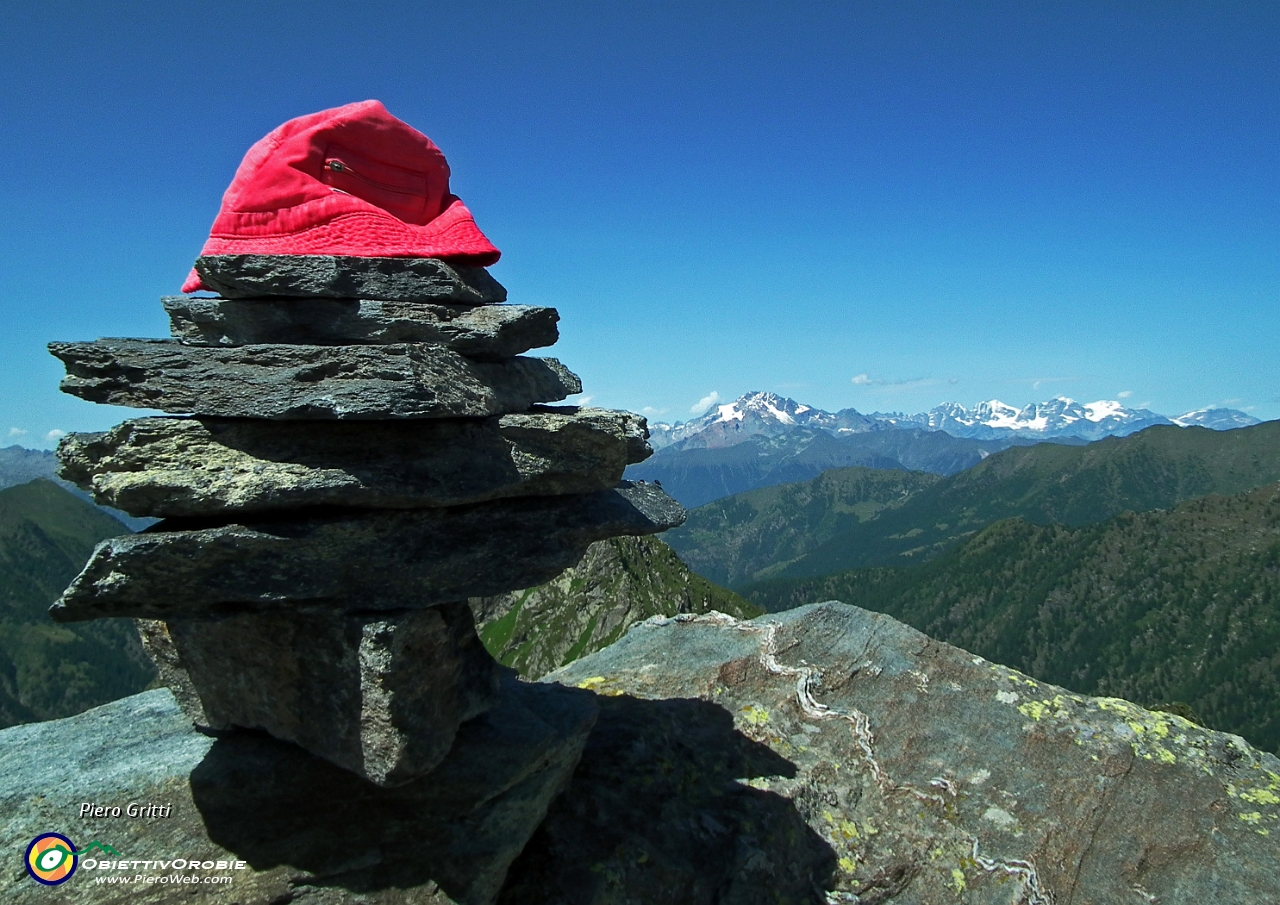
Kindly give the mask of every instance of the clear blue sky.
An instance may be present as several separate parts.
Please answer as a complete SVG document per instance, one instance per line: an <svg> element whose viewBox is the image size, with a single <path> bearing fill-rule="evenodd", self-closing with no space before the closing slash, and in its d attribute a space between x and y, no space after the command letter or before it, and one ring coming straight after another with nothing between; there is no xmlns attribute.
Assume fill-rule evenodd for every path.
<svg viewBox="0 0 1280 905"><path fill-rule="evenodd" d="M1123 398L1169 415L1217 403L1280 418L1280 5L1264 3L854 2L727 3L31 3L7 2L0 31L0 130L4 137L0 206L0 444L44 445L49 430L98 430L134 414L59 395L60 365L43 350L48 340L168 333L158 297L178 291L245 149L280 122L315 110L372 97L438 142L454 169L453 185L505 256L493 270L516 302L555 305L563 316L556 354L582 376L592 403L685 418L700 398L764 388L828 409L921 411L943 401Z"/></svg>

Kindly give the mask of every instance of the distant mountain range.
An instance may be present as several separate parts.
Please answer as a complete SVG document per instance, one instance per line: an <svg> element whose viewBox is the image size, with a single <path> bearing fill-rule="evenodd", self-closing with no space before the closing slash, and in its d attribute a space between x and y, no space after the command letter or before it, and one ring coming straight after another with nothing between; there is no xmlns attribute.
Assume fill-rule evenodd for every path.
<svg viewBox="0 0 1280 905"><path fill-rule="evenodd" d="M57 475L57 460L54 453L48 450L34 450L15 445L0 449L0 490L24 484L36 479L44 479L52 482L118 520L133 531L138 531L157 522L152 518L137 518L114 508L97 505L89 494Z"/></svg>
<svg viewBox="0 0 1280 905"><path fill-rule="evenodd" d="M1280 420L1226 432L1158 426L1124 438L1112 438L1079 447L1047 443L1001 451L972 468L942 479L927 475L857 469L834 470L805 482L753 490L693 509L684 525L664 534L664 538L699 575L746 594L749 583L768 578L803 578L862 566L911 564L926 561L998 520L1015 517L1037 524L1089 525L1128 511L1162 510L1205 494L1234 494L1280 480Z"/></svg>
<svg viewBox="0 0 1280 905"><path fill-rule="evenodd" d="M1109 436L1124 436L1154 425L1200 426L1221 431L1260 423L1244 412L1222 408L1202 409L1171 418L1143 409L1129 409L1116 400L1079 403L1064 396L1018 409L997 400L978 403L971 410L958 403L945 403L926 412L910 415L899 413L861 413L851 408L830 413L772 393L750 392L732 402L716 406L700 417L683 423L650 423L651 445L657 450L683 441L685 445L709 448L728 446L760 434L772 436L796 429L817 429L838 435L892 429L915 429L946 432L954 437L974 439L1006 439L1015 437L1038 440L1064 438L1090 441Z"/></svg>
<svg viewBox="0 0 1280 905"><path fill-rule="evenodd" d="M972 467L989 455L1010 447L1044 443L1079 445L1108 436L1126 436L1151 426L1170 425L1231 429L1258 423L1257 419L1235 410L1213 409L1189 412L1173 420L1144 409L1129 409L1116 402L1077 403L1064 397L1018 410L997 401L982 403L970 410L957 404L945 404L921 415L863 414L851 408L831 413L771 393L753 392L687 422L676 424L652 423L649 428L655 456L626 470L629 479L659 481L670 495L687 507L697 507L735 493L812 478L829 469L859 466L880 469L906 469L948 476Z"/></svg>

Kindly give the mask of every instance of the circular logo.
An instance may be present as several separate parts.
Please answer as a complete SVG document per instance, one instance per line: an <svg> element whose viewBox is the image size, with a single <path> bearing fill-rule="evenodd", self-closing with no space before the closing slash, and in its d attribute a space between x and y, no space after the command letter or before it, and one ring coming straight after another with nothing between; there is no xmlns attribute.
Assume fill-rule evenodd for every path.
<svg viewBox="0 0 1280 905"><path fill-rule="evenodd" d="M75 871L78 865L78 860L73 843L66 837L55 833L45 833L33 839L26 851L25 862L27 870L36 881L46 885L58 885L66 881Z"/></svg>

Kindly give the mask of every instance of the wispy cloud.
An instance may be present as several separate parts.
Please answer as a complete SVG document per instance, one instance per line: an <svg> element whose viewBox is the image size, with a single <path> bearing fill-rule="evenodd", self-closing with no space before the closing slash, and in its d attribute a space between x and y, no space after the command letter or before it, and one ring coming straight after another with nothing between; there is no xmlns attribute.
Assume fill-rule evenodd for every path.
<svg viewBox="0 0 1280 905"><path fill-rule="evenodd" d="M29 434L28 430L23 429L16 427L11 427L9 430L7 435L9 439L15 439L23 437Z"/></svg>
<svg viewBox="0 0 1280 905"><path fill-rule="evenodd" d="M1133 390L1124 390L1117 393L1117 399L1127 399L1133 395Z"/></svg>
<svg viewBox="0 0 1280 905"><path fill-rule="evenodd" d="M641 413L649 417L659 416L667 413L669 410L665 408L660 409L650 406L646 406L641 409Z"/></svg>
<svg viewBox="0 0 1280 905"><path fill-rule="evenodd" d="M59 429L53 429L46 434L44 438L46 442L56 442L66 436L67 432Z"/></svg>
<svg viewBox="0 0 1280 905"><path fill-rule="evenodd" d="M959 377L953 377L945 379L933 378L916 378L891 380L871 377L865 373L854 376L850 382L857 386L873 387L888 390L896 390L945 385L954 385L959 383Z"/></svg>
<svg viewBox="0 0 1280 905"><path fill-rule="evenodd" d="M590 404L594 397L592 395L578 394L577 395L568 397L565 401L569 404L580 407L585 407Z"/></svg>
<svg viewBox="0 0 1280 905"><path fill-rule="evenodd" d="M720 398L717 391L712 391L700 399L690 410L690 414L696 416L700 416L706 413L711 407L719 402Z"/></svg>

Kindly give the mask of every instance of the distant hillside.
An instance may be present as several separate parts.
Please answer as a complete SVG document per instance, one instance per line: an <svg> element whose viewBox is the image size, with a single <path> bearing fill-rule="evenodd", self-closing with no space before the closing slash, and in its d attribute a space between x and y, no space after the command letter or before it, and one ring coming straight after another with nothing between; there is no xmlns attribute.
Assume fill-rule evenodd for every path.
<svg viewBox="0 0 1280 905"><path fill-rule="evenodd" d="M56 472L56 461L52 452L45 450L34 450L15 445L0 449L0 489L26 483L39 478L53 479Z"/></svg>
<svg viewBox="0 0 1280 905"><path fill-rule="evenodd" d="M895 616L932 636L1045 680L1085 693L1121 697L1149 705L1184 701L1212 727L1240 734L1259 747L1280 752L1280 483L1229 496L1213 495L1186 502L1169 511L1121 515L1087 527L1037 526L1018 520L998 521L954 551L920 567L856 569L819 578L764 582L745 592L752 600L771 611L834 598Z"/></svg>
<svg viewBox="0 0 1280 905"><path fill-rule="evenodd" d="M661 449L646 461L629 467L625 475L632 480L660 481L665 490L688 509L753 489L810 479L832 468L858 467L921 471L947 475L970 468L991 454L1022 440L963 440L938 431L894 429L836 435L818 428L793 427L774 435L760 433L725 445L705 445L709 430Z"/></svg>
<svg viewBox="0 0 1280 905"><path fill-rule="evenodd" d="M830 469L812 480L763 488L718 500L691 511L684 525L665 534L664 538L697 573L724 585L737 586L768 577L855 525L878 516L887 508L900 506L917 493L944 479L924 472L859 468Z"/></svg>
<svg viewBox="0 0 1280 905"><path fill-rule="evenodd" d="M1232 494L1280 479L1280 421L1230 431L1216 431L1195 427L1157 426L1123 438L1110 438L1083 446L1045 444L1007 449L987 458L973 468L918 490L900 505L887 507L868 520L856 522L814 545L802 556L777 570L777 577L810 577L859 567L925 561L959 540L999 520L1016 516L1034 524L1086 525L1124 512L1156 510L1211 493ZM756 518L747 510L726 509L736 514L718 527L697 509L687 523L704 531L695 538L687 527L671 535L674 549L709 574L735 575L748 573L734 564L731 537L743 530L734 520ZM821 523L820 513L810 512L803 520ZM714 568L706 563L724 557ZM814 507L823 505L819 494Z"/></svg>
<svg viewBox="0 0 1280 905"><path fill-rule="evenodd" d="M98 541L129 532L120 522L49 481L40 479L0 491L0 725L63 717L144 689L154 674L129 620L107 620L71 625L57 625L48 618L47 609L81 569Z"/></svg>
<svg viewBox="0 0 1280 905"><path fill-rule="evenodd" d="M471 603L483 644L503 664L516 667L524 677L534 678L613 643L632 625L655 615L668 616L717 610L741 618L750 618L763 612L738 596L692 573L668 546L655 537L620 537L593 543L580 563L543 586L486 598L472 598Z"/></svg>

